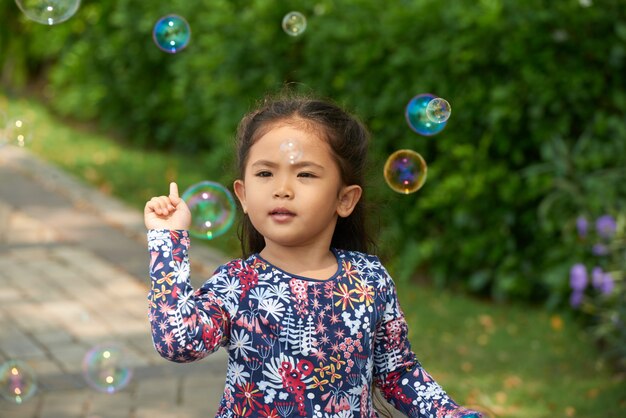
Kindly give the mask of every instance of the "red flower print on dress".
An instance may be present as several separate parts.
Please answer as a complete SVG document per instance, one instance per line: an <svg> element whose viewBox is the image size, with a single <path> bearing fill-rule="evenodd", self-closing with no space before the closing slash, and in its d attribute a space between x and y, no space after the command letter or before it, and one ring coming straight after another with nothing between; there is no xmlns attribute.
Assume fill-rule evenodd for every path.
<svg viewBox="0 0 626 418"><path fill-rule="evenodd" d="M290 290L291 288L292 298L296 301L298 314L303 316L308 314L308 282L298 279L292 278L289 282Z"/></svg>
<svg viewBox="0 0 626 418"><path fill-rule="evenodd" d="M204 342L206 350L211 350L219 345L221 339L220 328L213 323L213 325L204 324L202 327L202 341Z"/></svg>
<svg viewBox="0 0 626 418"><path fill-rule="evenodd" d="M286 390L293 395L297 405L300 416L306 416L305 401L304 393L306 388L303 378L309 376L313 370L314 366L309 360L299 360L295 369L290 361L283 361L279 370L283 385Z"/></svg>
<svg viewBox="0 0 626 418"><path fill-rule="evenodd" d="M248 292L258 284L258 276L256 272L252 266L247 265L239 271L237 271L236 276L239 281L241 285L241 289L240 300L243 300L246 296Z"/></svg>

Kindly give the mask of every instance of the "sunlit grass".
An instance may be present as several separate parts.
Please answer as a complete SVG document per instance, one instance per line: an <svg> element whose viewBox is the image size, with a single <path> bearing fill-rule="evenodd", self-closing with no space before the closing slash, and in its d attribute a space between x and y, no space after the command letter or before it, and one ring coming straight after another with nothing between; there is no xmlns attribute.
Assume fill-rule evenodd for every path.
<svg viewBox="0 0 626 418"><path fill-rule="evenodd" d="M440 290L408 283L398 283L400 301L408 320L413 348L424 366L458 402L469 405L479 405L500 417L541 418L556 417L616 418L626 416L626 384L623 377L614 373L601 361L597 350L581 328L568 315L549 313L537 307L514 304L499 305ZM8 99L0 95L0 108L10 117L17 114L32 124L33 140L27 147L33 153L71 173L104 192L120 198L139 210L150 196L167 193L168 182L175 179L183 188L205 179L211 159L208 154L182 155L130 147L90 129L74 128L51 116L45 108L31 101ZM207 243L235 256L239 251L234 229L228 235ZM225 183L230 173L223 172L221 178L211 179Z"/></svg>
<svg viewBox="0 0 626 418"><path fill-rule="evenodd" d="M227 168L215 167L209 153L184 154L160 152L148 148L144 149L134 147L89 128L69 126L53 116L42 106L35 102L22 99L9 99L5 96L0 96L0 111L4 112L8 120L20 117L30 129L32 140L25 147L45 160L58 166L71 173L81 180L92 185L104 193L118 197L134 208L143 209L145 202L153 196L168 194L170 181L177 181L181 194L187 187L204 180L213 180L230 187L231 178ZM236 237L236 229L234 226L228 233L210 242L210 245L229 254L238 255L239 246Z"/></svg>
<svg viewBox="0 0 626 418"><path fill-rule="evenodd" d="M616 376L599 357L597 350L586 334L570 317L545 311L538 308L515 304L498 305L423 286L410 288L400 284L399 297L408 320L413 348L423 364L448 391L457 397L459 402L483 405L501 417L626 417L626 386L623 376Z"/></svg>

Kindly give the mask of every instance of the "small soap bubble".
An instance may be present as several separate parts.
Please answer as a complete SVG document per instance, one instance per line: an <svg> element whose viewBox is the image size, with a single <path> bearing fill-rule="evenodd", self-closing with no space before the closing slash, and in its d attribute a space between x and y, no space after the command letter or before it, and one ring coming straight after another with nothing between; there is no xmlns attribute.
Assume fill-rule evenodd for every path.
<svg viewBox="0 0 626 418"><path fill-rule="evenodd" d="M38 23L49 25L57 24L65 21L72 17L77 11L80 5L80 0L16 0L17 5L27 18Z"/></svg>
<svg viewBox="0 0 626 418"><path fill-rule="evenodd" d="M451 112L451 108L449 103L445 99L437 97L430 101L427 105L426 110L426 114L429 120L438 124L445 122L449 119Z"/></svg>
<svg viewBox="0 0 626 418"><path fill-rule="evenodd" d="M84 355L82 366L83 375L86 381L90 386L98 391L111 394L119 391L128 385L132 376L132 369L129 364L127 352L122 345L114 343L104 343L93 347Z"/></svg>
<svg viewBox="0 0 626 418"><path fill-rule="evenodd" d="M413 97L408 103L405 110L405 118L410 128L418 134L426 136L431 136L439 133L446 127L447 122L436 123L430 120L426 111L428 105L432 100L436 98L433 94L425 93Z"/></svg>
<svg viewBox="0 0 626 418"><path fill-rule="evenodd" d="M17 360L9 360L0 366L0 395L7 400L16 404L21 404L33 396L37 390L37 383L35 373L25 362Z"/></svg>
<svg viewBox="0 0 626 418"><path fill-rule="evenodd" d="M469 415L463 415L467 418L495 418L496 414L491 410L487 407L483 405L478 405L468 404L463 407L476 412Z"/></svg>
<svg viewBox="0 0 626 418"><path fill-rule="evenodd" d="M191 235L199 238L211 240L225 233L232 225L235 218L236 208L234 199L230 191L225 187L218 183L210 181L204 181L193 185L186 190L181 197L186 203L190 210L192 219L189 231Z"/></svg>
<svg viewBox="0 0 626 418"><path fill-rule="evenodd" d="M155 24L153 30L153 39L158 48L165 52L174 54L186 48L191 38L191 30L189 24L183 17L172 14L160 18Z"/></svg>
<svg viewBox="0 0 626 418"><path fill-rule="evenodd" d="M301 158L302 154L302 149L300 143L296 140L290 139L283 142L280 146L280 150L281 154L285 157L290 164L294 164Z"/></svg>
<svg viewBox="0 0 626 418"><path fill-rule="evenodd" d="M30 143L32 139L32 134L31 123L27 120L23 118L17 118L10 120L7 124L5 132L6 138L6 142L10 144L19 146L20 147L24 147Z"/></svg>
<svg viewBox="0 0 626 418"><path fill-rule="evenodd" d="M285 32L286 33L291 36L298 36L302 34L306 29L307 25L307 21L305 16L301 12L293 11L286 14L283 18L282 23L282 27Z"/></svg>
<svg viewBox="0 0 626 418"><path fill-rule="evenodd" d="M384 167L384 178L390 188L394 191L399 193L408 194L415 192L421 188L426 181L427 171L427 166L422 156L413 150L403 149L395 152L390 155L387 160Z"/></svg>

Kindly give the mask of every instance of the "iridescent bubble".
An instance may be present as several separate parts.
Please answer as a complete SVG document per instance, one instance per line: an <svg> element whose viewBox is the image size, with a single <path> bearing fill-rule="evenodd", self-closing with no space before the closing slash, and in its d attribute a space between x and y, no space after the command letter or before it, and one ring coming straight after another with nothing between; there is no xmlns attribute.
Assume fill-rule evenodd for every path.
<svg viewBox="0 0 626 418"><path fill-rule="evenodd" d="M288 139L280 145L280 152L286 159L290 164L294 164L296 162L301 158L302 154L302 149L300 143L296 140L292 139Z"/></svg>
<svg viewBox="0 0 626 418"><path fill-rule="evenodd" d="M476 412L473 414L463 416L470 418L495 418L496 414L492 410L485 406L481 405L464 405L464 408Z"/></svg>
<svg viewBox="0 0 626 418"><path fill-rule="evenodd" d="M236 209L235 202L231 193L227 188L218 183L210 181L203 181L191 186L183 193L182 198L187 204L191 212L191 225L189 230L191 235L203 239L213 239L225 233L233 224L235 217Z"/></svg>
<svg viewBox="0 0 626 418"><path fill-rule="evenodd" d="M285 32L286 33L291 36L298 36L302 34L306 29L307 25L307 21L305 16L301 12L293 11L286 14L283 18L282 23L282 27Z"/></svg>
<svg viewBox="0 0 626 418"><path fill-rule="evenodd" d="M101 392L112 394L126 387L130 381L132 376L132 369L129 364L127 352L121 345L114 343L106 343L95 346L86 353L83 359L82 368L84 379L91 387Z"/></svg>
<svg viewBox="0 0 626 418"><path fill-rule="evenodd" d="M407 194L415 192L421 188L426 181L427 171L427 166L422 156L413 150L403 149L395 152L390 155L387 160L384 167L384 178L390 188L399 193Z"/></svg>
<svg viewBox="0 0 626 418"><path fill-rule="evenodd" d="M426 108L426 114L429 120L438 124L445 122L449 119L451 112L451 108L449 103L445 99L437 97L429 102Z"/></svg>
<svg viewBox="0 0 626 418"><path fill-rule="evenodd" d="M32 139L32 132L31 125L29 121L23 118L17 118L10 120L7 124L5 132L6 137L6 141L10 144L16 145L20 147L23 147L30 143Z"/></svg>
<svg viewBox="0 0 626 418"><path fill-rule="evenodd" d="M191 32L189 24L183 17L172 14L160 18L155 24L153 30L153 39L156 45L163 51L174 54L184 49L189 43L191 36Z"/></svg>
<svg viewBox="0 0 626 418"><path fill-rule="evenodd" d="M33 396L37 390L37 383L35 373L25 362L17 360L9 360L0 366L0 395L7 400L16 404L21 404Z"/></svg>
<svg viewBox="0 0 626 418"><path fill-rule="evenodd" d="M426 136L432 136L442 131L448 122L436 123L429 119L426 112L427 107L430 101L436 98L434 95L426 93L413 97L408 103L405 110L405 117L410 128L418 134Z"/></svg>
<svg viewBox="0 0 626 418"><path fill-rule="evenodd" d="M66 21L76 13L80 5L80 0L16 0L16 3L26 17L29 19L42 24L51 25L57 24Z"/></svg>

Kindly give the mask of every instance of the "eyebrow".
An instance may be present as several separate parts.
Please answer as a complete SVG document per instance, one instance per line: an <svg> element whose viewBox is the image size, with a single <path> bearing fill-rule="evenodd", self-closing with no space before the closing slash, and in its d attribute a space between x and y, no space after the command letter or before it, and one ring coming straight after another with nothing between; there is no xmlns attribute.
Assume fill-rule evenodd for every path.
<svg viewBox="0 0 626 418"><path fill-rule="evenodd" d="M300 161L289 165L296 168L303 168L312 167L317 168L324 171L324 166L318 164L311 161ZM274 168L278 166L279 164L273 161L267 160L258 160L251 164L251 167L267 167Z"/></svg>

